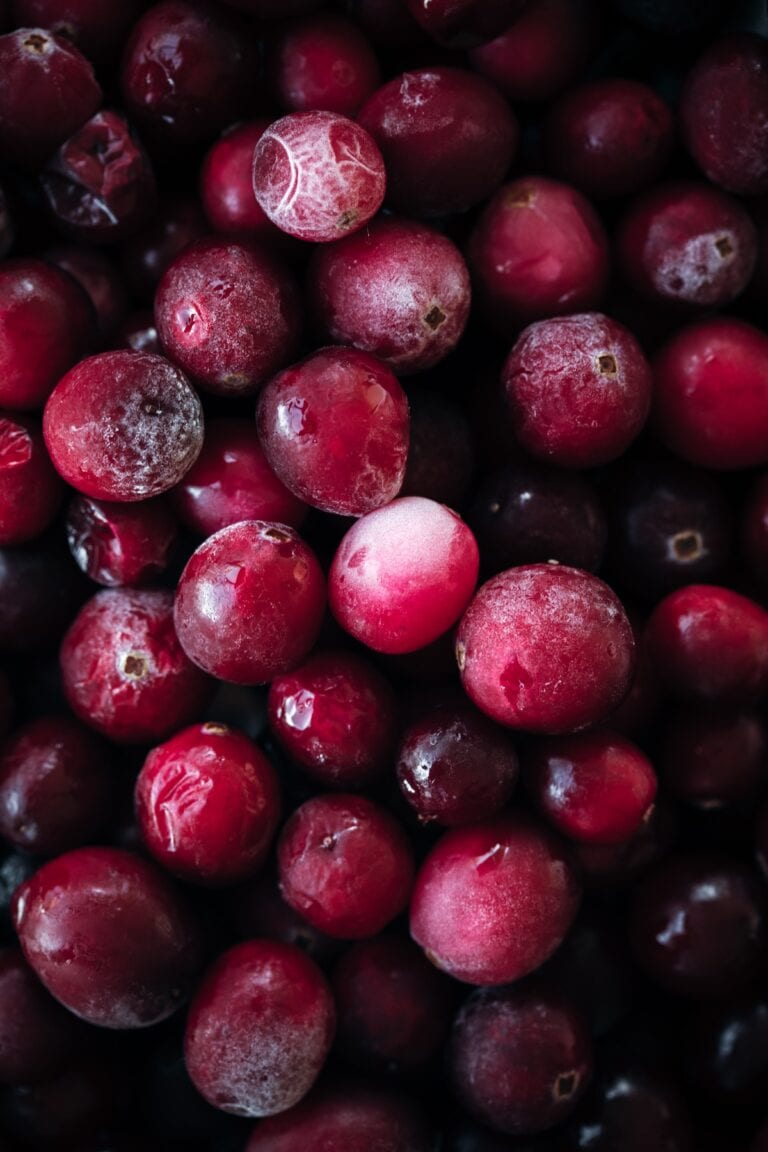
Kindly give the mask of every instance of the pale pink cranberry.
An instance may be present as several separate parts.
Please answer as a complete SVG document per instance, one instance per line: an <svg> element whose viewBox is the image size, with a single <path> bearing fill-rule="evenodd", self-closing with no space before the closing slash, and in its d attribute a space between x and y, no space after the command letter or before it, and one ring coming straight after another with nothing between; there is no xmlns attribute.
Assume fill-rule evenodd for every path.
<svg viewBox="0 0 768 1152"><path fill-rule="evenodd" d="M39 423L34 419L0 411L0 546L19 544L34 538L47 528L55 516L64 494L63 485L51 463L45 445Z"/></svg>
<svg viewBox="0 0 768 1152"><path fill-rule="evenodd" d="M94 581L107 587L146 584L166 570L171 560L178 538L178 526L169 504L161 497L128 505L99 501L83 496L77 496L69 504L65 529L70 552L81 570Z"/></svg>
<svg viewBox="0 0 768 1152"><path fill-rule="evenodd" d="M358 26L342 16L328 11L287 24L268 47L266 66L276 98L281 106L291 112L323 110L352 116L378 84L380 74L378 62L368 41Z"/></svg>
<svg viewBox="0 0 768 1152"><path fill-rule="evenodd" d="M205 213L213 229L217 232L241 235L267 241L280 234L262 210L254 195L252 173L254 148L271 122L265 116L232 126L214 143L204 158L200 172L200 195Z"/></svg>

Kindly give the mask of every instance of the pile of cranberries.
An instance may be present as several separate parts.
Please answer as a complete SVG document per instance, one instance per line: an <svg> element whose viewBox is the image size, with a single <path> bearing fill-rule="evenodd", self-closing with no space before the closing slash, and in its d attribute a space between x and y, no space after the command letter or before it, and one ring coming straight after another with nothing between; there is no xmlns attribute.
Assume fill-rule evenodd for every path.
<svg viewBox="0 0 768 1152"><path fill-rule="evenodd" d="M759 0L272 0L0 0L0 1152L768 1152L768 10Z"/></svg>

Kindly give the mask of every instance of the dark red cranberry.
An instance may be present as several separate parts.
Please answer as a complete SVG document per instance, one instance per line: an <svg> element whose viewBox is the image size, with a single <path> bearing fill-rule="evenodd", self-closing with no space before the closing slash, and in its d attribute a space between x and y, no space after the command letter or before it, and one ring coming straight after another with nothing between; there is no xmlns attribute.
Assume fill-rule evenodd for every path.
<svg viewBox="0 0 768 1152"><path fill-rule="evenodd" d="M448 1053L449 1072L456 1094L467 1109L496 1130L515 1135L529 1134L553 1128L568 1116L586 1090L592 1072L592 1052L588 1030L580 1013L557 993L539 984L519 988L477 991L468 998L454 1022Z"/></svg>
<svg viewBox="0 0 768 1152"><path fill-rule="evenodd" d="M296 287L288 274L257 248L248 243L211 237L202 239L187 247L166 270L155 295L155 315L158 332L166 353L207 390L230 397L253 393L267 378L291 358L297 347L300 329L300 306Z"/></svg>
<svg viewBox="0 0 768 1152"><path fill-rule="evenodd" d="M649 620L646 635L646 643L658 677L672 694L685 699L720 704L744 705L764 695L768 686L768 613L757 603L727 588L710 585L688 585L670 594L657 606Z"/></svg>
<svg viewBox="0 0 768 1152"><path fill-rule="evenodd" d="M67 551L60 543L51 539L29 546L0 549L0 652L21 653L55 646L88 592L86 584Z"/></svg>
<svg viewBox="0 0 768 1152"><path fill-rule="evenodd" d="M99 250L83 248L72 245L48 249L45 255L48 260L77 280L90 299L96 313L98 333L102 343L111 339L127 311L127 295L125 285L112 260Z"/></svg>
<svg viewBox="0 0 768 1152"><path fill-rule="evenodd" d="M230 907L239 935L245 940L262 937L292 945L307 953L318 964L325 966L336 957L343 946L341 942L331 938L313 926L284 900L280 893L276 874L271 867L266 867L255 876L232 889Z"/></svg>
<svg viewBox="0 0 768 1152"><path fill-rule="evenodd" d="M449 827L472 823L494 816L505 806L514 791L518 774L518 761L515 749L507 733L470 707L435 709L410 725L403 734L397 756L396 773L401 792L423 822L434 821Z"/></svg>
<svg viewBox="0 0 768 1152"><path fill-rule="evenodd" d="M40 535L55 517L64 493L63 486L50 461L38 421L33 418L0 411L0 546L19 544Z"/></svg>
<svg viewBox="0 0 768 1152"><path fill-rule="evenodd" d="M601 304L608 275L608 246L602 224L588 201L573 187L542 177L525 177L503 186L492 198L479 217L469 241L468 259L483 311L507 333L510 325L591 309Z"/></svg>
<svg viewBox="0 0 768 1152"><path fill-rule="evenodd" d="M344 17L328 12L309 16L283 27L267 50L266 66L274 93L280 106L290 112L322 110L353 116L378 84L380 76L379 66L370 44L358 26Z"/></svg>
<svg viewBox="0 0 768 1152"><path fill-rule="evenodd" d="M212 687L207 677L187 659L174 630L172 593L155 590L110 589L97 593L78 614L63 641L60 660L64 692L73 711L89 725L115 741L146 743L162 739L196 717L209 699Z"/></svg>
<svg viewBox="0 0 768 1152"><path fill-rule="evenodd" d="M268 711L270 727L281 746L308 774L328 787L351 788L364 787L390 767L397 733L396 699L389 683L374 666L355 653L324 651L316 653L294 670L274 678L269 688Z"/></svg>
<svg viewBox="0 0 768 1152"><path fill-rule="evenodd" d="M14 14L17 23L30 27L44 28L74 43L88 58L101 61L105 58L109 61L121 46L129 31L146 5L145 0L122 0L118 5L112 0L13 0Z"/></svg>
<svg viewBox="0 0 768 1152"><path fill-rule="evenodd" d="M254 940L236 946L221 955L199 985L188 1014L185 1039L185 1058L190 1077L207 1102L227 1112L246 1117L271 1116L294 1106L307 1094L322 1068L332 1042L335 1024L333 999L326 980L313 961L297 948L271 940Z"/></svg>
<svg viewBox="0 0 768 1152"><path fill-rule="evenodd" d="M99 354L81 362L61 379L46 403L43 424L46 445L57 470L77 491L99 500L136 502L162 493L178 483L197 458L203 443L203 416L200 401L181 371L162 357L147 353L117 351Z"/></svg>
<svg viewBox="0 0 768 1152"><path fill-rule="evenodd" d="M178 526L168 503L163 497L128 505L104 502L77 495L70 504L67 512L66 531L70 551L81 570L94 581L108 587L146 584L165 571L172 557L178 536Z"/></svg>
<svg viewBox="0 0 768 1152"><path fill-rule="evenodd" d="M315 555L294 531L285 525L262 521L242 521L214 533L193 554L179 579L174 610L175 626L184 650L194 662L218 678L236 683L253 684L265 683L302 661L314 645L321 625L325 601L325 579Z"/></svg>
<svg viewBox="0 0 768 1152"><path fill-rule="evenodd" d="M470 301L469 273L460 252L448 238L417 222L385 217L371 224L364 232L313 253L309 275L310 300L321 328L337 343L351 344L379 357L400 375L431 368L455 348L468 320Z"/></svg>
<svg viewBox="0 0 768 1152"><path fill-rule="evenodd" d="M762 587L768 586L768 474L763 474L754 481L746 500L741 519L741 542L743 555L749 574Z"/></svg>
<svg viewBox="0 0 768 1152"><path fill-rule="evenodd" d="M430 36L442 44L458 48L480 43L496 35L513 20L523 6L523 0L459 0L455 3L448 0L406 0L410 12Z"/></svg>
<svg viewBox="0 0 768 1152"><path fill-rule="evenodd" d="M423 53L431 48L430 40L426 33L414 18L404 0L348 0L346 8L374 45L383 52L396 54L397 59L401 60L406 54L409 58L416 54Z"/></svg>
<svg viewBox="0 0 768 1152"><path fill-rule="evenodd" d="M11 259L0 265L0 406L11 409L36 409L42 406L59 378L85 353L93 325L93 313L86 294L68 275L39 259Z"/></svg>
<svg viewBox="0 0 768 1152"><path fill-rule="evenodd" d="M468 421L457 404L449 398L436 391L420 388L409 397L410 419L410 439L404 479L400 494L421 496L459 509L463 504L472 478L475 454L471 429Z"/></svg>
<svg viewBox="0 0 768 1152"><path fill-rule="evenodd" d="M677 995L698 998L726 997L738 991L758 974L766 939L765 920L765 899L757 875L734 860L701 855L678 855L669 858L639 882L632 907L630 937L634 954L645 970L662 986Z"/></svg>
<svg viewBox="0 0 768 1152"><path fill-rule="evenodd" d="M693 1152L695 1146L691 1120L683 1099L678 1090L659 1075L647 1069L622 1065L605 1068L593 1086L576 1119L567 1129L568 1147L577 1152L665 1152Z"/></svg>
<svg viewBox="0 0 768 1152"><path fill-rule="evenodd" d="M556 988L581 1010L594 1037L602 1037L614 1030L623 1019L628 1016L635 1003L636 992L634 974L629 964L628 951L623 937L612 925L610 916L601 916L587 910L580 913L571 931L542 972L550 985Z"/></svg>
<svg viewBox="0 0 768 1152"><path fill-rule="evenodd" d="M698 60L688 75L680 100L679 112L684 141L694 160L710 180L735 193L750 196L768 192L768 47L764 38L755 34L736 32L717 39Z"/></svg>
<svg viewBox="0 0 768 1152"><path fill-rule="evenodd" d="M84 848L64 854L43 865L14 895L14 922L26 959L48 990L77 1016L103 1027L122 1029L149 1026L171 1015L184 1001L199 961L198 928L174 887L158 868L130 852L107 848Z"/></svg>
<svg viewBox="0 0 768 1152"><path fill-rule="evenodd" d="M635 638L636 658L635 667L629 691L617 708L610 715L610 724L613 729L626 736L634 738L640 733L647 731L655 719L660 705L660 694L656 679L655 670L644 642L644 623L635 618L629 617Z"/></svg>
<svg viewBox="0 0 768 1152"><path fill-rule="evenodd" d="M418 871L410 911L411 935L435 965L458 980L485 986L512 982L538 968L557 948L577 914L580 898L580 886L566 850L552 834L518 813L511 812L488 821L448 831L441 837Z"/></svg>
<svg viewBox="0 0 768 1152"><path fill-rule="evenodd" d="M516 149L519 132L516 120L506 101L489 83L463 69L441 67L403 73L388 82L368 99L358 114L358 122L371 134L381 150L387 169L387 202L396 211L417 216L437 216L466 211L488 197L500 185L508 171Z"/></svg>
<svg viewBox="0 0 768 1152"><path fill-rule="evenodd" d="M252 174L253 156L256 145L271 122L265 116L232 126L213 144L203 161L200 173L200 197L208 219L215 232L237 234L267 241L281 235L265 214L255 198Z"/></svg>
<svg viewBox="0 0 768 1152"><path fill-rule="evenodd" d="M457 661L465 690L480 709L503 725L551 735L576 730L603 720L628 692L634 665L634 641L631 626L615 594L603 582L583 571L555 564L521 566L503 572L483 585L474 597L459 626L456 644Z"/></svg>
<svg viewBox="0 0 768 1152"><path fill-rule="evenodd" d="M467 519L477 538L483 564L490 575L513 566L555 560L562 564L593 571L600 566L606 541L605 518L595 493L588 480L577 473L557 470L535 463L505 466L491 473L479 485L467 513Z"/></svg>
<svg viewBox="0 0 768 1152"><path fill-rule="evenodd" d="M98 737L71 717L51 715L42 717L17 729L0 750L0 835L20 850L39 856L52 856L101 838L113 814L115 787L111 752Z"/></svg>
<svg viewBox="0 0 768 1152"><path fill-rule="evenodd" d="M151 304L156 287L163 274L176 257L190 244L199 239L208 231L205 216L198 201L170 201L160 206L150 224L121 248L121 260L123 271L133 290L141 300Z"/></svg>
<svg viewBox="0 0 768 1152"><path fill-rule="evenodd" d="M28 1084L49 1079L63 1071L71 1060L73 1049L84 1040L80 1027L74 1018L50 997L16 948L0 948L0 1085Z"/></svg>
<svg viewBox="0 0 768 1152"><path fill-rule="evenodd" d="M452 626L468 604L476 584L479 560L476 542L471 532L452 509L421 497L404 497L362 517L346 533L333 559L329 577L329 605L339 624L358 640L377 651L393 654L412 652L429 644Z"/></svg>
<svg viewBox="0 0 768 1152"><path fill-rule="evenodd" d="M753 801L768 781L768 732L762 719L756 713L744 710L729 710L703 714L699 708L673 712L667 719L662 731L658 756L658 769L664 788L672 795L703 810Z"/></svg>
<svg viewBox="0 0 768 1152"><path fill-rule="evenodd" d="M288 903L326 934L344 939L361 939L377 934L407 906L413 881L413 859L410 845L403 830L386 809L360 796L350 794L318 795L297 808L282 830L277 850L281 892Z"/></svg>
<svg viewBox="0 0 768 1152"><path fill-rule="evenodd" d="M41 28L21 28L0 37L0 146L5 161L37 167L65 140L96 112L101 102L102 93L90 63L69 41Z"/></svg>
<svg viewBox="0 0 768 1152"><path fill-rule="evenodd" d="M138 311L127 316L121 325L115 338L114 347L139 352L146 352L162 356L162 349L154 322L154 314L150 311Z"/></svg>
<svg viewBox="0 0 768 1152"><path fill-rule="evenodd" d="M400 490L404 478L408 445L408 399L393 373L373 356L353 348L331 347L317 351L303 361L284 370L267 384L260 396L256 417L258 434L268 463L289 490L308 504L328 512L358 517L393 500Z"/></svg>
<svg viewBox="0 0 768 1152"><path fill-rule="evenodd" d="M647 819L642 823L638 832L628 841L615 845L603 845L572 842L572 848L586 884L597 889L624 887L649 870L655 863L665 857L678 839L679 827L675 812L662 789Z"/></svg>

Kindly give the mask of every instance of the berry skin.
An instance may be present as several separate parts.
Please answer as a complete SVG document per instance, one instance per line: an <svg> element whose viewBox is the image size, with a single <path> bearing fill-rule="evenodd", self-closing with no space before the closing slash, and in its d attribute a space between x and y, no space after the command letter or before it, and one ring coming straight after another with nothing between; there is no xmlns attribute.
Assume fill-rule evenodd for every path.
<svg viewBox="0 0 768 1152"><path fill-rule="evenodd" d="M264 213L254 197L252 174L253 153L256 145L270 123L269 119L262 117L230 127L213 145L202 162L200 178L200 196L206 216L215 231L269 242L281 235Z"/></svg>
<svg viewBox="0 0 768 1152"><path fill-rule="evenodd" d="M0 951L0 1085L29 1084L50 1079L63 1071L70 1060L73 1049L87 1040L84 1027L46 992L17 948L3 947Z"/></svg>
<svg viewBox="0 0 768 1152"><path fill-rule="evenodd" d="M267 52L267 71L271 79L271 85L281 106L291 112L323 110L352 117L378 84L380 75L379 65L370 45L358 26L343 16L325 12L285 25Z"/></svg>
<svg viewBox="0 0 768 1152"><path fill-rule="evenodd" d="M0 545L5 546L23 543L41 534L49 525L56 515L64 493L62 482L51 464L38 422L31 418L0 411Z"/></svg>
<svg viewBox="0 0 768 1152"><path fill-rule="evenodd" d="M74 559L84 573L98 583L108 587L146 584L165 571L171 559L178 538L178 527L169 504L163 497L126 505L95 500L79 495L71 501L67 514L66 527L67 541Z"/></svg>

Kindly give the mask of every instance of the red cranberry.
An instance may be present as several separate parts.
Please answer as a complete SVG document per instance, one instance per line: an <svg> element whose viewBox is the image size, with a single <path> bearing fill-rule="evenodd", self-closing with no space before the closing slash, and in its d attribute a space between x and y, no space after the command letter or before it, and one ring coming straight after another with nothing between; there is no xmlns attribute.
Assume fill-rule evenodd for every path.
<svg viewBox="0 0 768 1152"><path fill-rule="evenodd" d="M425 497L456 508L463 505L472 477L475 454L471 428L461 409L454 401L438 392L421 388L409 397L410 419L410 438L406 468L401 494Z"/></svg>
<svg viewBox="0 0 768 1152"><path fill-rule="evenodd" d="M393 373L376 358L356 349L333 347L319 350L306 359L285 370L268 383L261 394L257 410L257 430L269 465L292 493L316 508L349 516L360 516L390 502L399 492L404 478L408 445L408 400Z"/></svg>
<svg viewBox="0 0 768 1152"><path fill-rule="evenodd" d="M323 967L335 958L343 946L340 941L332 939L317 929L285 902L279 891L277 877L271 867L267 867L245 882L232 889L230 907L240 936L245 939L264 937L298 947Z"/></svg>
<svg viewBox="0 0 768 1152"><path fill-rule="evenodd" d="M390 767L396 736L396 701L391 686L373 665L354 653L325 651L316 653L296 669L273 679L269 689L268 712L270 727L282 747L311 776L327 787L351 788L364 787Z"/></svg>
<svg viewBox="0 0 768 1152"><path fill-rule="evenodd" d="M630 939L636 957L649 974L665 988L677 995L699 998L722 997L735 993L757 974L765 944L765 899L757 877L737 862L705 856L679 855L665 861L639 883L635 896L630 925Z"/></svg>
<svg viewBox="0 0 768 1152"><path fill-rule="evenodd" d="M252 1117L273 1115L296 1105L308 1092L323 1066L333 1038L335 1015L331 992L319 968L299 949L276 941L254 940L237 946L222 954L201 982L190 1007L185 1036L185 1055L188 1072L199 1092L212 1105L235 1115Z"/></svg>
<svg viewBox="0 0 768 1152"><path fill-rule="evenodd" d="M567 1133L573 1149L588 1152L647 1152L693 1152L695 1146L691 1122L683 1099L674 1087L646 1068L629 1067L622 1063L604 1069Z"/></svg>
<svg viewBox="0 0 768 1152"><path fill-rule="evenodd" d="M387 168L387 201L395 210L421 217L463 212L484 200L501 184L512 162L519 134L517 123L507 103L492 86L464 69L442 67L404 73L391 80L370 97L359 112L358 121L372 136L381 150Z"/></svg>
<svg viewBox="0 0 768 1152"><path fill-rule="evenodd" d="M430 50L432 46L426 33L411 14L404 0L348 0L347 10L377 48L384 52L396 54L398 60Z"/></svg>
<svg viewBox="0 0 768 1152"><path fill-rule="evenodd" d="M465 689L479 709L506 726L552 734L573 731L598 722L620 703L629 688L634 664L634 641L631 627L617 597L602 581L578 569L551 564L522 566L501 573L480 588L462 619L457 635L456 655Z"/></svg>
<svg viewBox="0 0 768 1152"><path fill-rule="evenodd" d="M70 503L67 515L66 530L70 551L81 570L94 581L108 587L149 583L168 567L178 538L177 524L168 504L162 497L129 505L109 503L78 495Z"/></svg>
<svg viewBox="0 0 768 1152"><path fill-rule="evenodd" d="M543 177L527 177L503 186L484 208L469 240L468 256L483 310L507 332L509 325L595 308L602 299L608 275L608 246L601 223L588 201L574 188Z"/></svg>
<svg viewBox="0 0 768 1152"><path fill-rule="evenodd" d="M149 1026L169 1016L182 1004L199 961L198 929L171 883L159 869L129 852L107 848L84 848L64 854L43 865L14 895L14 921L26 959L48 990L77 1016L103 1027L122 1029Z"/></svg>
<svg viewBox="0 0 768 1152"><path fill-rule="evenodd" d="M640 830L629 840L617 845L602 845L573 842L573 851L586 884L599 888L625 887L650 869L658 861L667 855L677 841L679 830L675 813L662 790L648 817L640 826Z"/></svg>
<svg viewBox="0 0 768 1152"><path fill-rule="evenodd" d="M200 194L205 213L213 229L218 232L245 235L267 242L280 234L262 210L254 195L252 174L253 156L256 145L271 122L265 116L229 128L213 145L203 161L200 174Z"/></svg>
<svg viewBox="0 0 768 1152"><path fill-rule="evenodd" d="M67 551L58 541L49 539L30 546L18 546L0 550L0 652L22 653L55 646L88 592L86 584Z"/></svg>
<svg viewBox="0 0 768 1152"><path fill-rule="evenodd" d="M378 62L369 43L357 26L344 17L328 12L309 16L283 28L268 49L267 68L275 95L281 107L291 112L322 110L352 116L376 87L380 77Z"/></svg>
<svg viewBox="0 0 768 1152"><path fill-rule="evenodd" d="M684 460L713 469L743 468L768 463L768 335L742 320L729 317L714 317L691 324L675 333L657 356L654 365L655 391L654 399L656 424L663 441Z"/></svg>
<svg viewBox="0 0 768 1152"><path fill-rule="evenodd" d="M671 713L663 727L658 758L659 773L665 788L672 795L699 808L706 809L752 801L764 789L768 759L768 732L762 719L755 713L744 710L721 711L706 715L693 709Z"/></svg>
<svg viewBox="0 0 768 1152"><path fill-rule="evenodd" d="M132 502L158 495L173 487L191 467L201 450L203 439L203 419L201 403L182 372L163 358L149 353L118 351L99 354L81 362L60 380L47 402L42 423L47 447L57 471L77 490L95 499Z"/></svg>
<svg viewBox="0 0 768 1152"><path fill-rule="evenodd" d="M36 167L92 115L101 103L102 93L90 63L69 41L40 28L21 28L0 37L0 147L6 161Z"/></svg>
<svg viewBox="0 0 768 1152"><path fill-rule="evenodd" d="M77 615L64 639L61 651L61 669L64 692L73 711L85 722L114 741L143 743L162 739L196 717L210 696L210 681L186 658L173 628L171 593L163 591L115 589L98 592Z"/></svg>
<svg viewBox="0 0 768 1152"><path fill-rule="evenodd" d="M698 60L688 76L680 100L680 120L685 143L694 160L710 180L739 195L758 195L768 192L768 47L763 36L738 32L717 39Z"/></svg>
<svg viewBox="0 0 768 1152"><path fill-rule="evenodd" d="M448 827L472 823L496 815L508 802L516 785L518 773L518 758L508 734L468 706L453 709L437 708L411 724L403 734L397 757L396 769L399 786L405 798L423 822L434 820Z"/></svg>
<svg viewBox="0 0 768 1152"><path fill-rule="evenodd" d="M47 528L55 516L63 496L63 486L50 461L38 421L29 417L0 412L0 545L18 544L36 537Z"/></svg>
<svg viewBox="0 0 768 1152"><path fill-rule="evenodd" d="M581 889L565 848L553 835L519 814L511 812L488 821L450 830L441 837L418 871L410 911L411 935L435 965L456 979L479 985L498 985L514 981L538 968L556 950L577 914Z"/></svg>
<svg viewBox="0 0 768 1152"><path fill-rule="evenodd" d="M363 232L313 254L309 276L310 299L322 329L336 342L352 344L379 357L400 375L431 368L453 350L462 335L469 314L470 290L468 270L456 246L446 237L421 224L406 220L386 218L374 222Z"/></svg>
<svg viewBox="0 0 768 1152"><path fill-rule="evenodd" d="M185 729L149 753L136 783L136 808L143 839L153 856L169 871L186 880L215 886L230 884L245 878L263 863L278 824L280 803L277 777L270 761L246 735L219 723L208 723Z"/></svg>
<svg viewBox="0 0 768 1152"><path fill-rule="evenodd" d="M312 924L328 935L345 939L360 939L377 934L407 906L413 880L413 862L410 845L401 827L385 809L360 796L350 794L318 795L297 808L282 830L277 850L281 892L286 900Z"/></svg>
<svg viewBox="0 0 768 1152"><path fill-rule="evenodd" d="M48 1079L64 1071L76 1046L83 1041L79 1024L43 988L19 951L14 948L0 948L0 1084L28 1084Z"/></svg>
<svg viewBox="0 0 768 1152"><path fill-rule="evenodd" d="M95 310L99 337L103 343L112 338L127 310L126 289L121 276L108 256L95 249L86 249L72 245L56 247L45 252L46 258L74 278L87 294Z"/></svg>
<svg viewBox="0 0 768 1152"><path fill-rule="evenodd" d="M729 589L711 585L689 585L670 594L657 606L648 622L646 642L659 679L673 694L682 698L721 704L742 704L762 697L768 687L768 613L757 603Z"/></svg>
<svg viewBox="0 0 768 1152"><path fill-rule="evenodd" d="M298 343L300 324L299 297L292 279L260 250L246 243L213 237L202 239L185 249L166 270L155 296L155 316L159 336L167 354L207 390L227 396L250 394L291 357Z"/></svg>
<svg viewBox="0 0 768 1152"><path fill-rule="evenodd" d="M145 5L145 0L122 0L118 5L112 0L13 0L15 18L18 23L30 27L45 28L73 43L90 59L110 59L120 47Z"/></svg>
<svg viewBox="0 0 768 1152"><path fill-rule="evenodd" d="M15 259L0 264L0 405L10 409L35 409L42 406L59 378L85 353L93 322L91 306L83 290L65 273L39 260Z"/></svg>
<svg viewBox="0 0 768 1152"><path fill-rule="evenodd" d="M454 0L406 0L409 10L429 35L439 42L454 47L466 47L486 40L500 32L517 14L523 5L523 0Z"/></svg>
<svg viewBox="0 0 768 1152"><path fill-rule="evenodd" d="M329 575L329 604L334 615L343 628L373 650L392 654L410 652L423 647L451 628L467 605L475 587L479 562L477 546L471 532L452 509L420 497L404 497L363 517L347 531L334 557Z"/></svg>
<svg viewBox="0 0 768 1152"><path fill-rule="evenodd" d="M163 274L173 261L188 245L201 238L207 231L205 216L197 201L172 201L160 206L149 225L123 246L121 260L124 273L135 293L143 302L152 303L156 287Z"/></svg>

